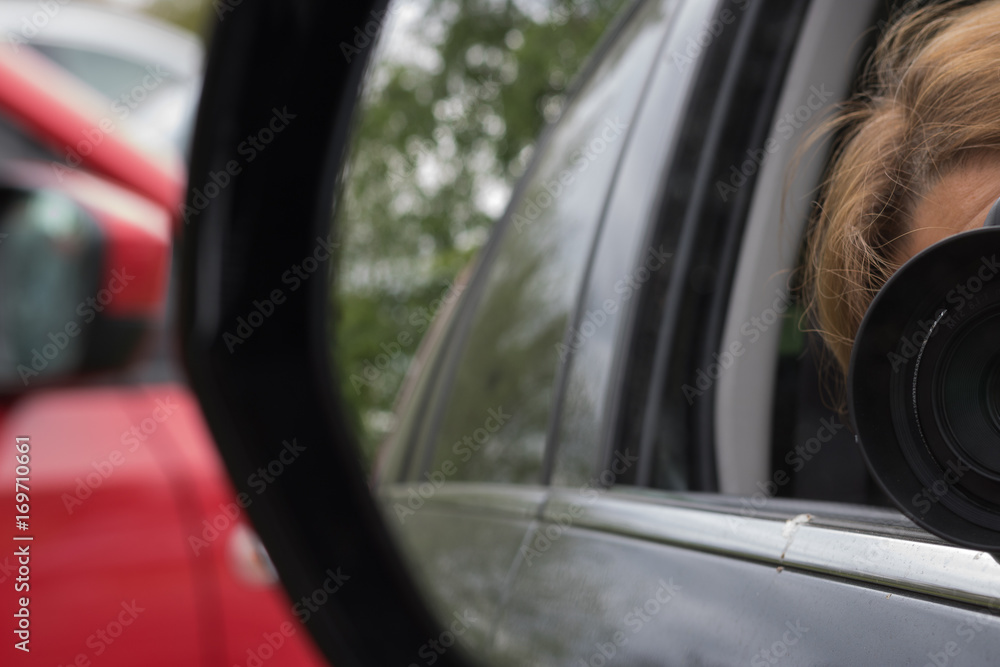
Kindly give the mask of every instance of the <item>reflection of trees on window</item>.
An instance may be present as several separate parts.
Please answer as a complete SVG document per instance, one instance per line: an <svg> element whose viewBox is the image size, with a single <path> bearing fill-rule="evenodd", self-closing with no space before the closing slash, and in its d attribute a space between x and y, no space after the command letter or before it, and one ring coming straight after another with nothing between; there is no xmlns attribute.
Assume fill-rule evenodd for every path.
<svg viewBox="0 0 1000 667"><path fill-rule="evenodd" d="M382 42L366 91L338 212L343 232L336 302L331 310L337 333L335 357L342 371L344 396L356 407L372 445L391 426L392 399L426 328L413 325L471 259L506 206L513 183L524 171L543 123L559 115L567 85L620 6L623 0L563 0L558 2L416 0L400 4L387 26L391 38ZM416 338L394 358L380 357L405 330ZM371 381L358 382L367 368ZM378 374L370 370L378 359Z"/></svg>
<svg viewBox="0 0 1000 667"><path fill-rule="evenodd" d="M515 247L505 249L504 261L495 266L491 281L479 306L448 402L447 414L435 441L437 465L451 458L459 468L454 478L459 480L536 481L545 446L546 427L551 403L554 343L560 341L567 325L568 311L553 308L545 293L552 290L552 277L547 270L553 248L526 235L511 234L507 237ZM482 427L489 408L501 409L511 417L482 443L476 440L476 430Z"/></svg>

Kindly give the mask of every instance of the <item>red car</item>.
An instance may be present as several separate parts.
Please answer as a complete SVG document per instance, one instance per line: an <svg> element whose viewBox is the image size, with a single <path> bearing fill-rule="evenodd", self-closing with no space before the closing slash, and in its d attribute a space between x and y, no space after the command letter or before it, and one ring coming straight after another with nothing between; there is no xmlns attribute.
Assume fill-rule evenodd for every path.
<svg viewBox="0 0 1000 667"><path fill-rule="evenodd" d="M171 257L186 176L178 158L164 159L131 142L100 105L110 103L63 69L25 45L16 43L0 48L0 506L4 508L0 553L0 614L6 619L0 664L91 665L325 665L302 626L316 601L290 601L279 585L270 560L247 521L245 510L255 500L251 493L237 497L221 463L199 407L170 358ZM295 460L297 444L290 440L285 463ZM268 471L260 470L259 485L266 489Z"/></svg>

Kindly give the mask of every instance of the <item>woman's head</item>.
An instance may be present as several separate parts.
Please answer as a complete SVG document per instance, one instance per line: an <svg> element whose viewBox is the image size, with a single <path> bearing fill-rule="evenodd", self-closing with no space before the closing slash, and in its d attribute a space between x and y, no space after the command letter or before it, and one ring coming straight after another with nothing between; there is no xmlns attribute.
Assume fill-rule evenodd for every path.
<svg viewBox="0 0 1000 667"><path fill-rule="evenodd" d="M855 334L875 294L904 261L932 243L954 233L981 226L990 207L1000 194L1000 0L973 3L953 1L904 13L891 24L869 61L861 90L822 131L837 134L832 166L822 187L820 203L811 226L805 280L809 314L818 327L841 370L846 373Z"/></svg>

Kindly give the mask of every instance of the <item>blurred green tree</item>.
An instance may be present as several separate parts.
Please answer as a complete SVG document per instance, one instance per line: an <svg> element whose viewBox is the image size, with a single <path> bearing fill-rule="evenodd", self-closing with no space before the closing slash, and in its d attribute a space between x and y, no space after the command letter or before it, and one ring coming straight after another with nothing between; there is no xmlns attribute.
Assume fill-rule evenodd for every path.
<svg viewBox="0 0 1000 667"><path fill-rule="evenodd" d="M515 181L524 172L542 126L558 117L570 82L625 0L469 0L414 0L393 11L371 70L359 118L338 213L342 238L340 266L331 312L336 334L335 356L344 395L355 411L356 422L368 455L393 425L392 404L430 316L488 236L490 228L503 212ZM355 44L342 46L347 58L366 44L360 29Z"/></svg>

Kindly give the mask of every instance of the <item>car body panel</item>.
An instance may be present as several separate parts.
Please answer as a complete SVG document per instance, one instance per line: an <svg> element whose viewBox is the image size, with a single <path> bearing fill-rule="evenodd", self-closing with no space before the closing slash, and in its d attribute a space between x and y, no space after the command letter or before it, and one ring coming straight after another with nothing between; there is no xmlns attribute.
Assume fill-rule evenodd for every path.
<svg viewBox="0 0 1000 667"><path fill-rule="evenodd" d="M468 628L463 627L457 641L490 664L500 658L492 653L494 629L530 522L531 510L521 505L531 494L523 489L478 488L480 507L501 507L508 505L525 510L512 516L499 512L469 513L464 507L450 503L453 494L447 492L436 498L431 485L425 492L426 498L405 487L386 489L385 502L393 511L400 525L399 538L414 565L413 574L437 615L449 623L455 614L467 619ZM433 647L414 647L414 662L419 664L434 657ZM541 503L542 495L536 494L534 499Z"/></svg>
<svg viewBox="0 0 1000 667"><path fill-rule="evenodd" d="M913 665L963 656L958 664L990 664L1000 653L1000 618L993 612L1000 595L1000 564L988 554L915 539L929 536L893 511L809 502L813 515L788 516L790 502L775 503L766 517L732 514L734 505L715 505L706 494L614 493L591 487L573 491L490 484L454 484L438 490L415 516L424 516L425 541L453 543L451 527L506 525L527 531L518 566L510 572L492 643L475 649L495 665L606 664L665 665L871 664ZM431 584L447 581L437 592L440 610L472 600L470 584L498 569L475 561L481 540L473 535L461 547L439 550L420 568ZM407 489L401 485L387 491L387 498L405 502Z"/></svg>
<svg viewBox="0 0 1000 667"><path fill-rule="evenodd" d="M530 568L522 568L499 628L497 641L508 647L509 664L598 664L602 654L620 665L715 665L750 664L755 667L772 664L917 665L930 661L932 655L959 652L966 664L992 664L1000 653L1000 619L980 610L944 605L916 594L819 576L809 572L630 539L585 529L568 528ZM547 528L560 524L547 524L537 529L543 537ZM946 649L950 641L957 649Z"/></svg>
<svg viewBox="0 0 1000 667"><path fill-rule="evenodd" d="M70 665L81 655L108 665L227 664L245 662L268 638L291 626L272 664L324 664L294 619L291 603L276 585L266 563L240 567L247 555L241 543L247 520L216 453L196 401L185 386L171 384L52 390L29 395L11 408L0 428L1 441L11 446L17 436L31 437L31 547L32 659ZM141 611L114 642L106 642L94 633L114 622L124 603L131 608L133 600ZM13 455L0 460L0 473L13 478ZM11 662L18 654L9 643L2 648ZM0 495L13 505L10 491Z"/></svg>
<svg viewBox="0 0 1000 667"><path fill-rule="evenodd" d="M185 637L199 637L200 596L209 562L195 563L185 543L191 506L183 504L172 481L185 476L191 453L173 447L166 427L151 435L146 445L133 450L125 444L130 427L150 418L159 407L156 400L176 403L177 393L124 392L113 390L48 391L29 397L15 405L2 426L4 449L11 451L15 437L28 436L31 443L30 483L31 513L29 528L31 557L29 590L33 616L32 659L58 664L72 664L80 653L106 664L129 665L151 645L164 644L147 664L195 663L203 658L204 642L162 642L165 626ZM110 645L94 633L115 622L123 604L142 610ZM0 474L13 479L14 456L9 454L0 461ZM177 425L192 413L189 400L186 414L177 410L169 415ZM12 665L17 653L9 641L2 648ZM12 504L12 490L4 489L3 498Z"/></svg>

